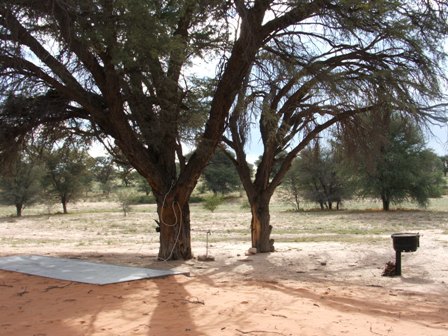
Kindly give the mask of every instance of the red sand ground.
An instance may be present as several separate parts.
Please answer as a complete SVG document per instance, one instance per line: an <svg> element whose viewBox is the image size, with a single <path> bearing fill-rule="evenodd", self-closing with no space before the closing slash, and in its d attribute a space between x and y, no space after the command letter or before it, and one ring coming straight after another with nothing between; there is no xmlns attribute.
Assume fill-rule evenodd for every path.
<svg viewBox="0 0 448 336"><path fill-rule="evenodd" d="M403 278L385 278L380 275L385 255L366 255L365 246L343 248L343 244L314 243L281 245L278 253L250 256L237 253L243 246L230 245L213 247L214 251L220 251L216 261L207 263L194 260L178 264L154 262L151 267L175 267L190 271L192 276L175 276L153 280L149 279L109 285L99 286L68 282L0 270L0 335L34 336L53 335L75 336L94 335L201 335L220 336L248 335L252 336L283 335L306 336L316 335L397 336L448 335L448 291L445 281L448 269L446 258L440 256L438 266L427 262L431 255L429 250L406 255L404 261ZM117 263L118 255L99 255L93 253L82 258ZM128 260L121 253L121 262L129 264ZM427 272L430 266L440 272ZM440 254L443 249L433 249ZM144 260L150 257L139 257Z"/></svg>

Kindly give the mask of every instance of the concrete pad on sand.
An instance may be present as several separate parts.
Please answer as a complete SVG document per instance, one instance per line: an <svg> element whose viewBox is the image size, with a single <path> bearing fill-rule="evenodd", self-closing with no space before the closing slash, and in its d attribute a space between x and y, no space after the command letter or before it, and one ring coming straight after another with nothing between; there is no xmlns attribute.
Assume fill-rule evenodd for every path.
<svg viewBox="0 0 448 336"><path fill-rule="evenodd" d="M182 272L170 270L161 270L96 263L80 260L60 258L44 256L10 256L6 257L0 257L0 269L51 278L55 279L102 285L123 282L148 278L155 278L173 275L183 274L188 275L188 272Z"/></svg>

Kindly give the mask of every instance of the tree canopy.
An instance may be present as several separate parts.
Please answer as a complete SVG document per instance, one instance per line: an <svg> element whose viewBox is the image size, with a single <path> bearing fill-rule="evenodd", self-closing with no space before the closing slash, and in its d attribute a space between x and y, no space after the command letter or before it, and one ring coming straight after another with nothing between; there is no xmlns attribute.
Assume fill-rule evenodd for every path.
<svg viewBox="0 0 448 336"><path fill-rule="evenodd" d="M92 168L92 173L96 181L98 182L103 193L107 195L111 192L113 184L113 180L116 174L116 169L114 165L113 158L110 156L102 156L94 158L94 164Z"/></svg>
<svg viewBox="0 0 448 336"><path fill-rule="evenodd" d="M91 173L88 168L89 166L88 162L89 158L85 149L72 148L69 146L62 146L62 147L48 151L43 152L43 158L46 164L47 173L44 180L46 186L49 192L57 197L62 205L64 214L68 213L67 206L68 203L74 201L80 197L84 191L88 189L91 179Z"/></svg>
<svg viewBox="0 0 448 336"><path fill-rule="evenodd" d="M215 195L219 193L224 194L237 190L241 187L241 183L237 172L230 158L225 154L223 150L218 149L210 160L208 164L203 173L204 181L206 188L212 191Z"/></svg>
<svg viewBox="0 0 448 336"><path fill-rule="evenodd" d="M21 139L21 135L44 123L67 120L83 134L97 137L113 152L118 148L126 159L148 182L157 201L161 226L159 259L191 258L189 206L188 200L204 168L220 141L227 125L234 135L227 143L235 152L244 186L254 209L258 198L268 199L288 169L293 158L323 128L384 102L394 103L394 108L425 118L436 117L439 111L428 103L441 98L440 81L444 79L439 63L443 58L442 40L447 34L447 2L419 0L337 1L330 0L284 1L262 0L207 1L179 0L169 1L113 0L4 0L0 5L0 91L6 93L26 93L32 102L18 113L3 109L0 119L2 151ZM268 150L256 174L256 183L252 185L243 152L252 115L258 115L263 144ZM211 58L219 59L209 99L202 96L203 82L197 80L202 70L197 63ZM271 182L269 169L279 153L291 147L277 174ZM182 141L193 140L195 149L188 160L183 153Z"/></svg>
<svg viewBox="0 0 448 336"><path fill-rule="evenodd" d="M16 215L20 217L24 208L41 200L44 190L42 183L42 179L45 173L45 167L42 161L25 154L17 157L15 161L10 163L5 170L0 169L0 204L14 205L16 209Z"/></svg>
<svg viewBox="0 0 448 336"><path fill-rule="evenodd" d="M444 183L441 160L431 151L425 148L425 143L422 132L413 121L392 113L377 113L383 116L382 120L371 115L364 116L364 127L367 133L377 135L375 140L366 140L366 136L359 140L355 146L352 139L348 140L349 143L345 150L350 152L346 155L351 162L354 174L357 177L361 195L381 199L383 206L383 210L389 210L391 204L399 204L407 200L416 202L421 206L427 206L430 197L441 197Z"/></svg>
<svg viewBox="0 0 448 336"><path fill-rule="evenodd" d="M304 199L309 201L318 203L322 209L333 209L334 204L338 210L342 201L351 197L354 191L352 180L350 176L346 173L340 158L333 148L323 148L318 142L303 150L297 159L295 159L291 168L285 177L286 183L281 184L293 193L297 189Z"/></svg>

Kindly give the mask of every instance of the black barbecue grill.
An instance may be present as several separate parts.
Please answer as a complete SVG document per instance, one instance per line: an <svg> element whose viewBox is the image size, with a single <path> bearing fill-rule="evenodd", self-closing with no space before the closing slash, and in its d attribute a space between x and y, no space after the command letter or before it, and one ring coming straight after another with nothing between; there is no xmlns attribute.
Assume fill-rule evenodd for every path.
<svg viewBox="0 0 448 336"><path fill-rule="evenodd" d="M419 233L395 233L391 235L393 242L393 247L396 252L395 275L401 275L401 252L415 252L419 246L419 240L420 236Z"/></svg>

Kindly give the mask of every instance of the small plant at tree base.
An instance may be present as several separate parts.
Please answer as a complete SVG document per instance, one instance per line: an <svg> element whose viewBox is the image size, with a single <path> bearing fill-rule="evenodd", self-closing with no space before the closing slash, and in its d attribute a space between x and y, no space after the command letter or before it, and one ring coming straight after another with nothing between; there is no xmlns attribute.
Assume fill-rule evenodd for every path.
<svg viewBox="0 0 448 336"><path fill-rule="evenodd" d="M207 197L204 202L203 205L204 208L212 212L214 212L219 205L222 204L223 200L223 198L222 196L212 195L214 196Z"/></svg>

